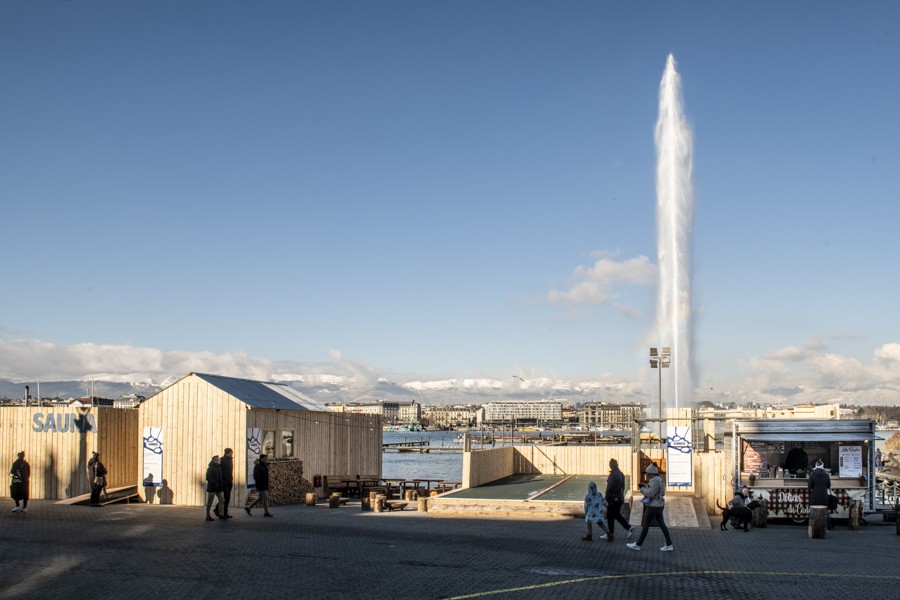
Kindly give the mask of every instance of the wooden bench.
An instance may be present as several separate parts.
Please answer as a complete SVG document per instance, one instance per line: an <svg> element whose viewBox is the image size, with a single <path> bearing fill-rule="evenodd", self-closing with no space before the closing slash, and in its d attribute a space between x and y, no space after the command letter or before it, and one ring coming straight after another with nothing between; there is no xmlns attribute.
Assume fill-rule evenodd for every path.
<svg viewBox="0 0 900 600"><path fill-rule="evenodd" d="M344 475L324 475L323 488L327 497L331 492L336 491L345 494L349 494L350 490L356 488L346 481L341 481L354 479L354 476Z"/></svg>

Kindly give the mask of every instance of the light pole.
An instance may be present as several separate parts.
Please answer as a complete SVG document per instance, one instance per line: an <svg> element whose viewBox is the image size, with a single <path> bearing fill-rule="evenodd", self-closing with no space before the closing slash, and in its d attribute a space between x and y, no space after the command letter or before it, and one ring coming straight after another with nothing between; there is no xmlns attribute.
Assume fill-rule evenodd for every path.
<svg viewBox="0 0 900 600"><path fill-rule="evenodd" d="M662 435L663 429L663 419L661 393L661 374L663 368L669 368L671 363L671 352L670 347L663 347L659 353L656 347L651 347L649 358L651 368L657 369L658 375L658 397L659 435L659 441L662 446L663 439Z"/></svg>

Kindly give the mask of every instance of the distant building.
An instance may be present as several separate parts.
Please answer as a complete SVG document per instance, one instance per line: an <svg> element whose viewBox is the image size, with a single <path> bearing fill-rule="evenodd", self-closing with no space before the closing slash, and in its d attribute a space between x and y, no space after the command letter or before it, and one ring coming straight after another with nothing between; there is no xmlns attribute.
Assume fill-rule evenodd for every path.
<svg viewBox="0 0 900 600"><path fill-rule="evenodd" d="M516 421L522 423L536 423L559 422L563 419L563 405L562 401L543 400L537 401L515 400L489 402L483 405L484 413L483 418L485 422L491 423Z"/></svg>
<svg viewBox="0 0 900 600"><path fill-rule="evenodd" d="M422 416L422 406L416 401L403 402L381 401L362 403L341 403L328 405L331 410L344 413L378 415L382 418L382 424L415 423L420 423Z"/></svg>
<svg viewBox="0 0 900 600"><path fill-rule="evenodd" d="M620 404L605 402L589 402L581 406L578 410L578 421L580 426L585 429L593 427L600 429L631 429L634 421L643 418L643 405L635 403L625 404Z"/></svg>
<svg viewBox="0 0 900 600"><path fill-rule="evenodd" d="M129 395L124 395L114 400L113 405L116 408L136 408L146 399L145 397L137 394L127 394Z"/></svg>
<svg viewBox="0 0 900 600"><path fill-rule="evenodd" d="M429 426L443 428L466 427L475 424L478 407L471 405L455 405L451 406L431 406L423 407L423 417Z"/></svg>

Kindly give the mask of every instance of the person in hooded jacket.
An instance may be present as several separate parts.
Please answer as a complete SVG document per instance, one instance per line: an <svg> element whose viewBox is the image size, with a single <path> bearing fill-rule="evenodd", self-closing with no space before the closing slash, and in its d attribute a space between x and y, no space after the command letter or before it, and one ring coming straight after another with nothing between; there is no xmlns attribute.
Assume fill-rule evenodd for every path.
<svg viewBox="0 0 900 600"><path fill-rule="evenodd" d="M664 506L665 485L655 464L651 464L644 470L651 478L647 485L639 487L644 497L642 501L645 505L642 521L642 529L639 539L626 545L630 549L639 551L649 531L651 522L656 521L666 540L666 545L660 548L661 551L672 551L673 549L671 537L663 516Z"/></svg>
<svg viewBox="0 0 900 600"><path fill-rule="evenodd" d="M831 489L831 481L828 472L824 469L824 465L821 460L817 460L815 467L810 474L808 483L810 506L829 506L829 497ZM826 526L829 530L833 528L833 524L831 519L830 510L827 515Z"/></svg>
<svg viewBox="0 0 900 600"><path fill-rule="evenodd" d="M592 525L597 524L605 533L608 539L612 537L605 523L605 507L607 502L599 491L595 482L591 481L588 485L588 490L584 500L584 508L587 533L581 539L585 541L592 541Z"/></svg>
<svg viewBox="0 0 900 600"><path fill-rule="evenodd" d="M268 499L269 483L269 476L267 454L260 454L257 462L254 467L253 473L256 489L259 495L256 500L245 505L245 510L248 515L252 516L251 509L261 504L264 510L264 516L269 517L273 516L269 511Z"/></svg>
<svg viewBox="0 0 900 600"><path fill-rule="evenodd" d="M222 474L220 462L220 456L214 455L209 464L206 473L206 478L207 484L206 489L207 493L206 512L206 521L214 521L213 517L210 514L213 500L217 499L220 505L224 502ZM225 519L221 515L219 519Z"/></svg>
<svg viewBox="0 0 900 600"><path fill-rule="evenodd" d="M10 493L11 497L15 502L15 506L11 512L27 512L27 506L29 495L30 466L25 459L25 452L21 451L17 453L17 458L13 463L10 470L11 481L10 488ZM20 501L23 503L20 508Z"/></svg>

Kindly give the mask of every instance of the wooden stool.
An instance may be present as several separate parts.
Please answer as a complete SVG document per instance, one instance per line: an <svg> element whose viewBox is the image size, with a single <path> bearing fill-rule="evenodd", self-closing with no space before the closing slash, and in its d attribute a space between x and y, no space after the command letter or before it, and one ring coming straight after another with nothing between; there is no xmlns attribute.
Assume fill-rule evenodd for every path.
<svg viewBox="0 0 900 600"><path fill-rule="evenodd" d="M427 512L427 507L428 497L417 497L417 510L420 512Z"/></svg>
<svg viewBox="0 0 900 600"><path fill-rule="evenodd" d="M341 503L341 496L339 492L335 492L330 495L329 500L329 508L336 508L340 507Z"/></svg>
<svg viewBox="0 0 900 600"><path fill-rule="evenodd" d="M862 517L863 504L862 500L851 501L849 509L849 529L855 531L859 530Z"/></svg>
<svg viewBox="0 0 900 600"><path fill-rule="evenodd" d="M381 494L376 495L373 507L373 511L376 513L382 513L385 508L386 496Z"/></svg>
<svg viewBox="0 0 900 600"><path fill-rule="evenodd" d="M407 501L413 501L417 500L418 496L417 490L410 489L406 489L404 495L404 499Z"/></svg>
<svg viewBox="0 0 900 600"><path fill-rule="evenodd" d="M752 510L752 514L751 525L755 528L763 528L767 526L768 511L767 506L767 501L764 499L758 501L760 505Z"/></svg>
<svg viewBox="0 0 900 600"><path fill-rule="evenodd" d="M317 502L317 495L314 493L306 493L305 498L305 502L306 506L315 506Z"/></svg>
<svg viewBox="0 0 900 600"><path fill-rule="evenodd" d="M811 505L809 512L808 538L824 539L827 535L827 526L828 510L827 506L815 505Z"/></svg>

